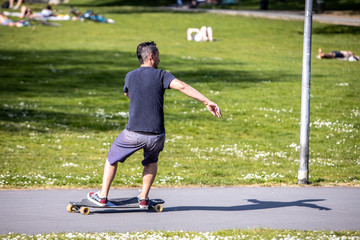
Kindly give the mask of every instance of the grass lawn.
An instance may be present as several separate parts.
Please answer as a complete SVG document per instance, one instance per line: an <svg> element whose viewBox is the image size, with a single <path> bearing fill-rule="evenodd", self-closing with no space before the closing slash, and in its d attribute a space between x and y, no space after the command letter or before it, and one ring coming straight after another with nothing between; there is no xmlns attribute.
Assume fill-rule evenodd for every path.
<svg viewBox="0 0 360 240"><path fill-rule="evenodd" d="M206 111L203 105L173 90L167 90L165 98L165 112L167 139L164 150L160 156L158 176L155 183L156 187L175 187L199 185L218 186L296 184L299 154L300 110L303 31L303 23L298 21L285 21L201 13L196 14L152 11L145 8L106 6L93 6L93 10L115 20L117 24L102 24L91 22L63 21L60 27L49 27L36 24L32 27L14 28L0 26L0 189L12 188L55 187L99 187L102 179L102 170L110 145L127 123L128 101L122 94L125 74L139 66L135 51L138 43L151 40L156 42L160 50L160 68L171 72L178 78L188 83L219 104L223 112L223 118L216 119ZM310 185L360 185L360 142L359 138L360 118L359 108L360 104L360 63L335 60L316 60L317 49L321 47L325 51L347 49L360 54L359 44L360 28L313 23L311 95L310 167ZM121 165L114 183L113 187L137 187L141 185L141 167L142 153L138 152ZM198 27L202 25L213 26L215 37L220 41L203 43L187 42L185 33L188 27ZM58 11L68 12L67 7L59 7Z"/></svg>
<svg viewBox="0 0 360 240"><path fill-rule="evenodd" d="M117 239L136 239L140 240L144 239L149 240L149 239L160 240L185 239L195 239L208 240L226 239L230 240L235 239L252 239L256 240L265 239L277 240L275 239L288 240L313 239L323 240L327 239L336 240L353 240L360 239L359 232L349 231L343 231L337 232L331 231L306 231L284 230L258 229L248 229L246 230L228 230L213 232L186 232L182 231L178 232L160 231L148 231L133 233L69 233L28 235L24 235L12 233L5 235L0 235L4 240L9 239L42 239L110 239L108 240Z"/></svg>

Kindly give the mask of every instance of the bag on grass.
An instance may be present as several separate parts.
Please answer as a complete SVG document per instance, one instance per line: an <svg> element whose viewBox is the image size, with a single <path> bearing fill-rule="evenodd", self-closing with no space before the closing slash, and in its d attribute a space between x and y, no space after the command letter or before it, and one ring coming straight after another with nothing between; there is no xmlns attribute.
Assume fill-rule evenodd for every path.
<svg viewBox="0 0 360 240"><path fill-rule="evenodd" d="M9 1L7 1L5 2L1 5L1 8L9 8L9 4L10 6Z"/></svg>

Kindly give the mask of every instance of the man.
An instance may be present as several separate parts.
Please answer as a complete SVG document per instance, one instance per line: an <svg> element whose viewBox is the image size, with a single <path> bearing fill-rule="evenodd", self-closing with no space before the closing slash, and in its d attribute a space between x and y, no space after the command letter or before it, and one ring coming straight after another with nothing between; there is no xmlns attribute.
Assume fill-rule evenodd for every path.
<svg viewBox="0 0 360 240"><path fill-rule="evenodd" d="M141 67L130 72L125 76L124 94L130 99L129 108L129 119L125 129L120 133L112 145L109 151L108 158L105 164L103 177L102 190L96 193L92 192L88 194L88 199L99 206L105 206L110 187L116 173L118 162L123 162L136 151L143 149L144 157L142 163L144 167L143 174L143 182L142 191L138 197L140 208L148 208L149 202L149 192L155 178L157 171L157 163L159 154L163 148L165 140L165 135L163 105L163 100L165 89L176 89L188 96L202 102L213 115L217 117L221 117L221 111L217 104L211 101L195 89L187 84L177 79L168 72L158 69L160 61L158 48L154 42L145 42L138 45L137 50L137 54Z"/></svg>

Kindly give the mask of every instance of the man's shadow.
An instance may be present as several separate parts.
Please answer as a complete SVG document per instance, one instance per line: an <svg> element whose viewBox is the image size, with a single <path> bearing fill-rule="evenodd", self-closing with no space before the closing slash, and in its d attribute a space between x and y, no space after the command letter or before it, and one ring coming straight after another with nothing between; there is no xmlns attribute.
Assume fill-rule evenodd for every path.
<svg viewBox="0 0 360 240"><path fill-rule="evenodd" d="M179 211L192 211L196 210L207 211L245 211L256 210L276 208L291 207L305 207L312 208L320 210L332 210L331 208L323 207L318 205L310 202L316 202L325 201L325 199L308 199L288 202L270 201L262 201L255 199L247 199L248 202L252 203L252 204L232 206L186 206L168 207L164 207L164 212Z"/></svg>

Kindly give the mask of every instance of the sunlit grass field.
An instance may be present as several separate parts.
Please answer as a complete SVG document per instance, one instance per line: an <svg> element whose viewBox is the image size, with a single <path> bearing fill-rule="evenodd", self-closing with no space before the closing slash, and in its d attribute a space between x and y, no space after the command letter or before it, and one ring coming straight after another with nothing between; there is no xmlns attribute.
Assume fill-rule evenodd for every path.
<svg viewBox="0 0 360 240"><path fill-rule="evenodd" d="M100 187L103 168L110 145L127 123L128 101L122 94L125 74L139 66L136 56L136 46L143 41L155 41L160 49L160 68L169 71L178 78L188 83L220 105L224 118L217 119L207 112L204 106L174 90L167 90L165 95L165 115L167 138L164 151L160 154L159 169L155 187L265 185L292 185L297 183L299 149L303 22L274 20L202 13L181 13L154 11L146 8L126 7L92 7L94 11L115 20L116 24L70 21L61 22L61 27L49 27L34 23L32 27L14 28L0 26L0 188L67 187ZM360 28L313 23L312 51L310 157L310 185L360 185L360 142L359 138L360 116L360 63L335 60L320 60L316 58L318 48L328 51L345 49L360 54L359 42ZM114 183L114 187L137 187L141 185L142 165L142 153L138 152L121 165ZM212 25L217 41L200 43L186 41L186 28ZM67 7L58 7L58 12L68 13Z"/></svg>

